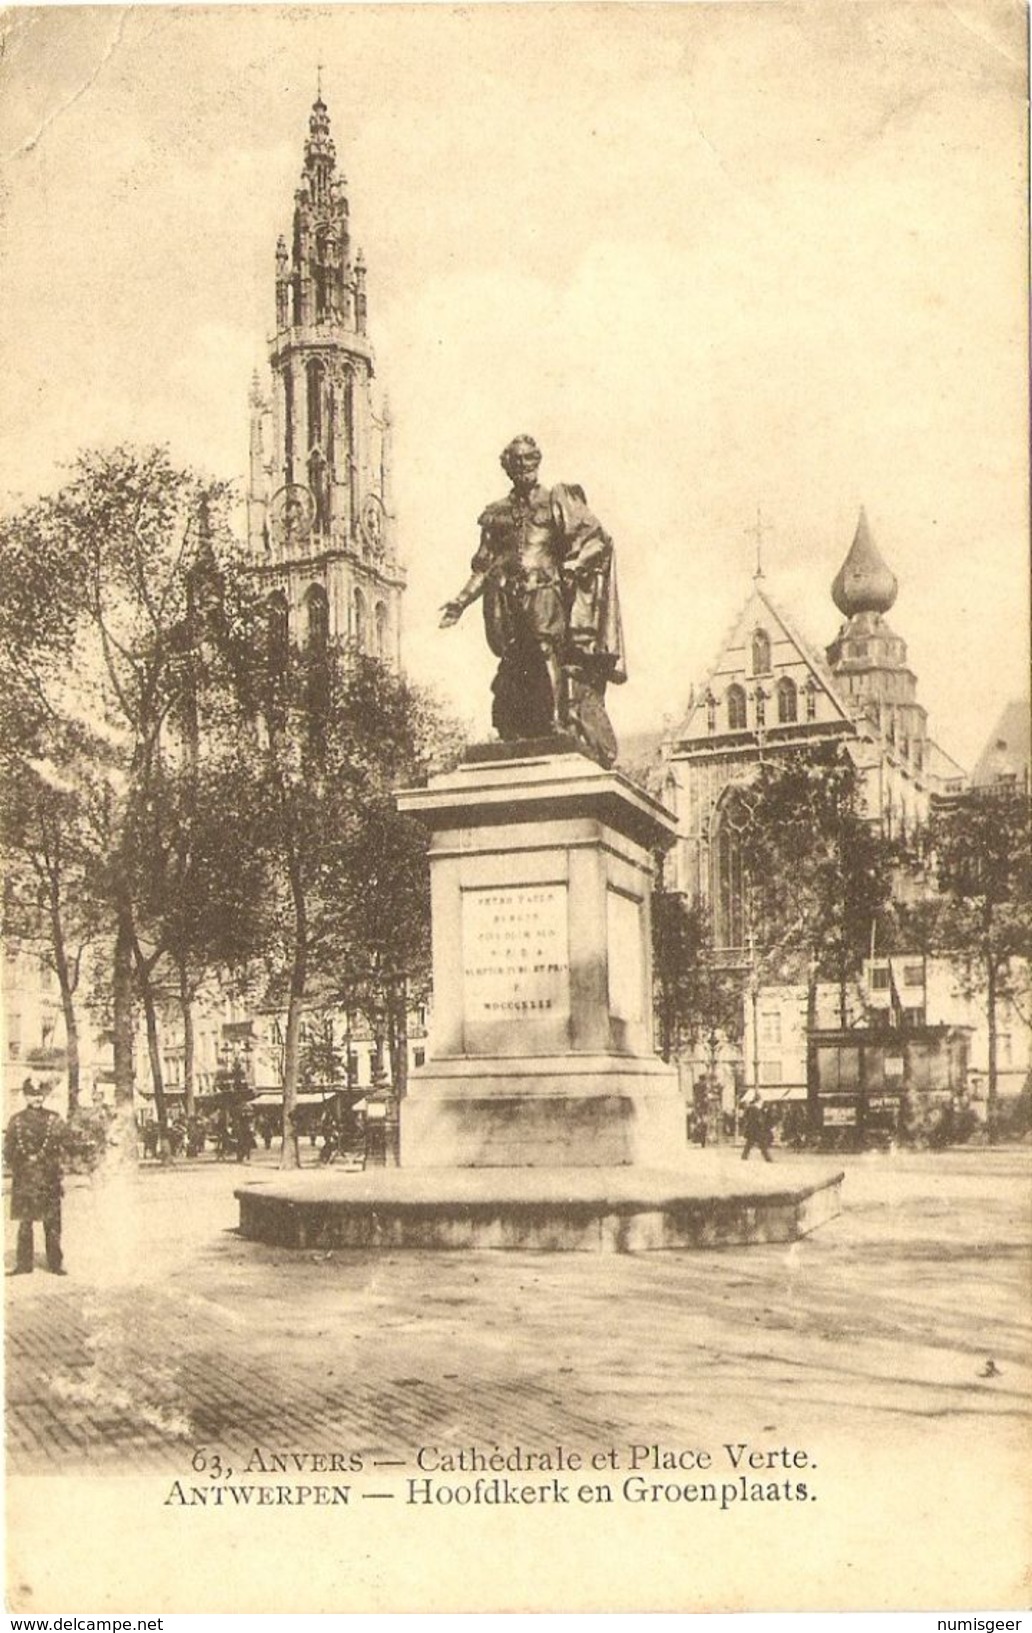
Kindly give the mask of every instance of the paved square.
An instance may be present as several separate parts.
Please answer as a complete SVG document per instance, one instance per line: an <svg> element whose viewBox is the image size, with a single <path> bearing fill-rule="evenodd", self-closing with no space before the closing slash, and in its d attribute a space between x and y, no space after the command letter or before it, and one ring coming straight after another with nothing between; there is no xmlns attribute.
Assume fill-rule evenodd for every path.
<svg viewBox="0 0 1032 1633"><path fill-rule="evenodd" d="M232 1191L249 1171L207 1163L141 1172L109 1187L72 1181L66 1204L67 1280L37 1274L7 1281L8 1457L12 1473L100 1466L183 1469L185 1449L213 1441L232 1449L270 1442L341 1444L395 1457L426 1441L508 1438L538 1444L572 1438L676 1439L735 1423L778 1424L804 1416L810 1434L824 1426L861 1434L905 1417L926 1427L947 1418L991 1435L1018 1423L1029 1407L1028 1270L1030 1151L847 1157L843 1216L794 1246L612 1257L478 1253L296 1253L241 1241Z"/></svg>

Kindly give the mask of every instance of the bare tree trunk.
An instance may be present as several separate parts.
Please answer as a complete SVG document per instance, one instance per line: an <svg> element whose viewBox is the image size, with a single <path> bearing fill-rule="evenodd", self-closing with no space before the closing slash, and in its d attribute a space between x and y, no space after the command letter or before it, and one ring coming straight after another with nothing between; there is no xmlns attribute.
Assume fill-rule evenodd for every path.
<svg viewBox="0 0 1032 1633"><path fill-rule="evenodd" d="M998 1079L997 994L997 968L994 950L990 947L986 959L988 1039L987 1133L989 1145L996 1144L998 1130Z"/></svg>
<svg viewBox="0 0 1032 1633"><path fill-rule="evenodd" d="M54 962L60 991L66 1036L68 1094L68 1109L70 1114L78 1109L80 1086L80 1051L78 1025L73 998L73 985L65 943L57 880L51 875L48 881L48 901Z"/></svg>
<svg viewBox="0 0 1032 1633"><path fill-rule="evenodd" d="M41 814L40 823L42 838L39 850L33 855L32 864L46 895L54 968L58 979L66 1036L66 1058L69 1114L78 1109L80 1086L80 1051L77 1018L73 1001L76 982L69 963L65 938L61 889L60 834L53 835Z"/></svg>
<svg viewBox="0 0 1032 1633"><path fill-rule="evenodd" d="M280 1168L295 1169L301 1165L296 1117L300 1054L300 1031L304 999L303 953L298 949L295 954L288 1005L284 1052L283 1138Z"/></svg>
<svg viewBox="0 0 1032 1633"><path fill-rule="evenodd" d="M283 1140L280 1167L293 1170L301 1165L296 1116L300 1058L300 1033L307 983L307 920L303 884L296 858L290 858L290 885L294 910L295 936L288 1007L284 1054Z"/></svg>
<svg viewBox="0 0 1032 1633"><path fill-rule="evenodd" d="M156 1009L149 967L134 936L134 955L141 996L143 1001L150 1063L159 1133L159 1159L166 1164L172 1160L169 1136L167 1106L165 1095Z"/></svg>
<svg viewBox="0 0 1032 1633"><path fill-rule="evenodd" d="M396 1097L399 1102L407 1095L408 1067L408 980L403 976L398 981L395 1000L397 1007L395 1046L396 1060L393 1073Z"/></svg>
<svg viewBox="0 0 1032 1633"><path fill-rule="evenodd" d="M119 909L112 972L114 1096L117 1128L116 1142L123 1157L136 1160L137 1146L134 1097L133 961L133 933L124 911Z"/></svg>
<svg viewBox="0 0 1032 1633"><path fill-rule="evenodd" d="M813 1040L817 1019L817 975L815 970L811 970L808 977L807 996L806 1031L807 1120L808 1133L813 1138L818 1134L820 1125L819 1088L816 1045Z"/></svg>
<svg viewBox="0 0 1032 1633"><path fill-rule="evenodd" d="M195 1042L192 1001L185 965L181 962L179 968L179 998L182 1018L184 1047L184 1081L185 1113L188 1120L196 1115L195 1070Z"/></svg>

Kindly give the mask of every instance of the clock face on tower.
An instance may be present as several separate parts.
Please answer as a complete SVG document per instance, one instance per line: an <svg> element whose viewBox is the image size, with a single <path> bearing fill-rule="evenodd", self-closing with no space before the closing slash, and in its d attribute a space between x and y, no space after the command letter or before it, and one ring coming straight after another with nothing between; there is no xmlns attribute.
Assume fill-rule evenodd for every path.
<svg viewBox="0 0 1032 1633"><path fill-rule="evenodd" d="M296 483L283 486L272 497L269 507L270 530L274 540L288 550L299 546L306 542L310 535L315 515L315 501L308 487Z"/></svg>

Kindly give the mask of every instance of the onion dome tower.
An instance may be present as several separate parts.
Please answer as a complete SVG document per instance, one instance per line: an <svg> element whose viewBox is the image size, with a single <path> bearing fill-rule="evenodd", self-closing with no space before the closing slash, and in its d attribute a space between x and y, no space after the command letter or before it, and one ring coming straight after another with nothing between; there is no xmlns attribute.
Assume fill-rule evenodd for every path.
<svg viewBox="0 0 1032 1633"><path fill-rule="evenodd" d="M251 552L288 618L290 638L299 646L315 639L345 643L399 666L404 572L398 557L391 494L391 429L389 411L374 400L375 360L368 332L366 266L361 251L353 255L349 204L320 87L309 118L300 183L294 195L292 232L279 237L275 251L275 332L270 344L272 399L267 403L257 377L252 385L248 527Z"/></svg>
<svg viewBox="0 0 1032 1633"><path fill-rule="evenodd" d="M894 603L898 592L898 581L884 561L872 539L865 509L861 507L856 531L851 548L832 584L831 594L836 607L848 618L867 612L881 615L889 611Z"/></svg>
<svg viewBox="0 0 1032 1633"><path fill-rule="evenodd" d="M899 583L873 542L865 511L861 508L853 543L830 588L833 601L846 620L827 652L828 665L850 702L855 717L875 727L894 754L921 770L927 750L927 712L916 700L916 677L907 665L907 644L893 632L883 616L894 606Z"/></svg>

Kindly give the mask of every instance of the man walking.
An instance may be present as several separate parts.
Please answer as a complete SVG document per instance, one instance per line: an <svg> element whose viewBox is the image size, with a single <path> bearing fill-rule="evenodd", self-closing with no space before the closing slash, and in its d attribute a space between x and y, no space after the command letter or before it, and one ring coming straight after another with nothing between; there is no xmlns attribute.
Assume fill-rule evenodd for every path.
<svg viewBox="0 0 1032 1633"><path fill-rule="evenodd" d="M743 1130L745 1142L742 1153L742 1160L747 1160L754 1146L759 1149L765 1162L771 1162L770 1150L772 1136L766 1108L756 1089L751 1089L743 1099Z"/></svg>
<svg viewBox="0 0 1032 1633"><path fill-rule="evenodd" d="M51 1087L42 1080L26 1079L22 1089L27 1106L10 1120L4 1138L4 1159L12 1174L11 1214L18 1222L16 1264L11 1274L30 1274L34 1268L34 1221L43 1220L47 1268L54 1274L64 1275L61 1232L62 1167L67 1135L66 1126L57 1113L46 1108L43 1103Z"/></svg>

